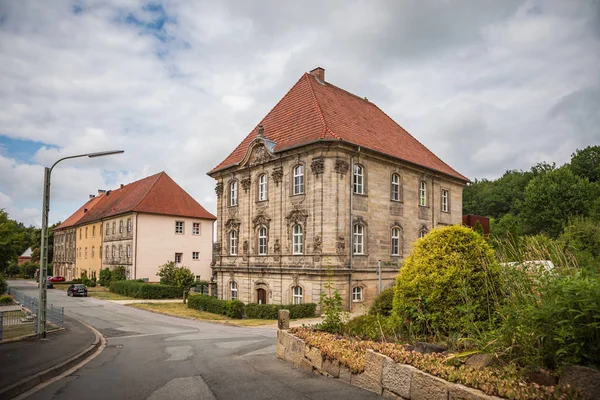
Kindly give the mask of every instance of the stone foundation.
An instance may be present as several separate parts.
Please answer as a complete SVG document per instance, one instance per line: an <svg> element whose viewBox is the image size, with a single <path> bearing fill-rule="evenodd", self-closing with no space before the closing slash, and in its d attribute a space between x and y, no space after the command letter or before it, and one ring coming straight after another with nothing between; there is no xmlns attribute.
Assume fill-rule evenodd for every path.
<svg viewBox="0 0 600 400"><path fill-rule="evenodd" d="M487 395L481 391L445 381L439 378L421 371L409 365L395 363L391 358L371 350L366 351L365 370L362 374L354 374L346 367L342 365L336 360L330 360L323 357L319 348L308 346L303 340L284 330L278 330L277 357L297 367L337 379L388 398L411 400L500 400L501 398Z"/></svg>

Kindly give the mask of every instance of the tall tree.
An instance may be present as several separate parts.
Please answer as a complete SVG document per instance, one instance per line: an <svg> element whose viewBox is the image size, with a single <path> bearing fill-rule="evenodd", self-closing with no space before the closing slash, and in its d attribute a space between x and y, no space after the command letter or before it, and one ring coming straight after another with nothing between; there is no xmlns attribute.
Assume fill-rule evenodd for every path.
<svg viewBox="0 0 600 400"><path fill-rule="evenodd" d="M600 182L600 146L589 146L582 150L577 149L575 153L572 154L571 163L571 169L576 175L587 178L591 182Z"/></svg>

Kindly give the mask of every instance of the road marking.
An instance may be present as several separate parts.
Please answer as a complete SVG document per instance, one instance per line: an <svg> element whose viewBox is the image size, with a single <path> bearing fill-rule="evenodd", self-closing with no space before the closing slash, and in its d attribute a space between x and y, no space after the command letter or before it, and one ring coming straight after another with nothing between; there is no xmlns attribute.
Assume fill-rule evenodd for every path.
<svg viewBox="0 0 600 400"><path fill-rule="evenodd" d="M175 398L179 400L196 400L200 399L205 400L216 400L215 396L201 376L194 376L190 377L175 378L166 383L164 386L154 391L146 400L170 400Z"/></svg>
<svg viewBox="0 0 600 400"><path fill-rule="evenodd" d="M173 332L153 333L142 334L123 336L117 336L110 338L115 340L118 339L125 339L142 337L151 336L156 336L165 335L170 336L182 334L196 333L199 331L197 330L193 330L189 331L177 331ZM170 338L167 340L178 340L176 339L170 339Z"/></svg>

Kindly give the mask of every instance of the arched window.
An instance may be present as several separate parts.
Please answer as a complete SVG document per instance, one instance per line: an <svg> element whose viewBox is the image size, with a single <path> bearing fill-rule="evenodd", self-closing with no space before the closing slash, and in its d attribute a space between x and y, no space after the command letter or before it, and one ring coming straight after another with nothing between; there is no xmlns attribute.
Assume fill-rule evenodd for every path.
<svg viewBox="0 0 600 400"><path fill-rule="evenodd" d="M292 303L295 304L302 304L303 302L303 290L301 286L294 286L293 289L293 296Z"/></svg>
<svg viewBox="0 0 600 400"><path fill-rule="evenodd" d="M122 220L120 220L119 229L119 233L123 233L123 227L124 225Z"/></svg>
<svg viewBox="0 0 600 400"><path fill-rule="evenodd" d="M355 194L364 194L364 170L362 166L357 164L354 165L353 180L353 190Z"/></svg>
<svg viewBox="0 0 600 400"><path fill-rule="evenodd" d="M395 227L396 228L392 228L391 235L391 255L394 256L399 256L400 254L400 233L401 233L399 228Z"/></svg>
<svg viewBox="0 0 600 400"><path fill-rule="evenodd" d="M238 241L238 233L235 229L230 232L230 240L229 253L234 256L237 255Z"/></svg>
<svg viewBox="0 0 600 400"><path fill-rule="evenodd" d="M358 286L357 286L352 289L352 301L355 302L362 302L363 300L363 288Z"/></svg>
<svg viewBox="0 0 600 400"><path fill-rule="evenodd" d="M113 245L112 248L112 258L115 259L116 259L116 246Z"/></svg>
<svg viewBox="0 0 600 400"><path fill-rule="evenodd" d="M109 235L110 231L109 232L110 226L110 225L108 222L106 225L106 230L105 234L108 235Z"/></svg>
<svg viewBox="0 0 600 400"><path fill-rule="evenodd" d="M267 174L263 174L259 176L258 183L258 199L259 201L263 201L267 200Z"/></svg>
<svg viewBox="0 0 600 400"><path fill-rule="evenodd" d="M364 254L364 229L363 225L359 224L355 224L353 230L353 250L354 254Z"/></svg>
<svg viewBox="0 0 600 400"><path fill-rule="evenodd" d="M258 254L261 255L266 255L267 253L267 231L266 227L260 227L258 233Z"/></svg>
<svg viewBox="0 0 600 400"><path fill-rule="evenodd" d="M295 195L304 193L304 166L300 164L295 167L293 171L293 194Z"/></svg>
<svg viewBox="0 0 600 400"><path fill-rule="evenodd" d="M237 283L234 281L233 280L230 284L230 296L231 300L237 300L238 298L238 294Z"/></svg>
<svg viewBox="0 0 600 400"><path fill-rule="evenodd" d="M119 258L123 258L123 246L121 245L119 245Z"/></svg>
<svg viewBox="0 0 600 400"><path fill-rule="evenodd" d="M116 222L113 222L112 225L112 234L116 234Z"/></svg>
<svg viewBox="0 0 600 400"><path fill-rule="evenodd" d="M296 224L293 228L293 254L303 254L303 230L301 225L300 224Z"/></svg>
<svg viewBox="0 0 600 400"><path fill-rule="evenodd" d="M132 246L128 245L127 244L126 253L127 258L130 258L131 256L131 247Z"/></svg>
<svg viewBox="0 0 600 400"><path fill-rule="evenodd" d="M428 233L426 229L424 228L422 228L419 232L419 238L424 238L427 234Z"/></svg>
<svg viewBox="0 0 600 400"><path fill-rule="evenodd" d="M233 181L230 185L230 206L236 206L238 203L238 190L237 181Z"/></svg>
<svg viewBox="0 0 600 400"><path fill-rule="evenodd" d="M422 206L426 206L427 204L426 197L427 199L427 185L425 181L420 181L419 198L419 205Z"/></svg>
<svg viewBox="0 0 600 400"><path fill-rule="evenodd" d="M400 201L400 178L398 174L392 174L391 183L391 200L394 201Z"/></svg>

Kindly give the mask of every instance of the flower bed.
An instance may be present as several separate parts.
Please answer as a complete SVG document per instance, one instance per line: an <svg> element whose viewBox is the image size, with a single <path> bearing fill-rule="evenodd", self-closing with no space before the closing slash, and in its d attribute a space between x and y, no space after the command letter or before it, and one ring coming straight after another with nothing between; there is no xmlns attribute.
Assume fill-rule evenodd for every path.
<svg viewBox="0 0 600 400"><path fill-rule="evenodd" d="M277 349L277 356L307 369L315 369L321 373L333 376L352 384L381 394L385 391L406 398L448 398L449 394L454 393L450 398L489 399L489 396L499 396L510 399L573 399L580 398L573 390L556 386L541 386L525 381L514 366L490 367L479 370L466 366L456 359L440 354L424 354L408 351L400 344L349 340L328 333L302 328L294 328L289 332L279 331ZM470 391L469 398L456 393ZM471 391L462 385L482 391Z"/></svg>

